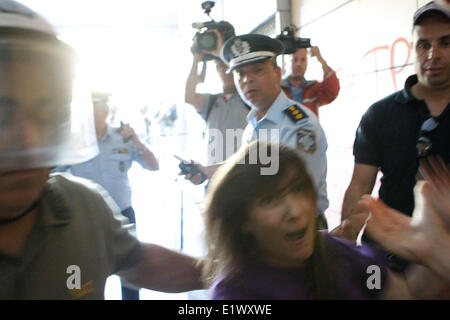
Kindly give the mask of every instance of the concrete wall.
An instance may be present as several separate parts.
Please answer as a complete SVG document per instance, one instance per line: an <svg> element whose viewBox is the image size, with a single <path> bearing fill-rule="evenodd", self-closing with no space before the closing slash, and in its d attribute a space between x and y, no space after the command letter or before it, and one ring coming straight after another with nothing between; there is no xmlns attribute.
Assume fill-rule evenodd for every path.
<svg viewBox="0 0 450 320"><path fill-rule="evenodd" d="M372 103L397 90L402 89L406 78L413 73L411 43L412 16L415 10L429 0L291 0L292 22L300 28L298 35L311 38L312 44L319 46L322 55L331 67L336 70L341 84L341 91L337 99L331 104L320 108L320 120L326 132L329 144L328 155L329 168L328 172L328 190L331 204L327 214L332 226L340 220L340 210L344 194L350 180L353 168L352 148L356 129L362 115ZM306 75L306 79L321 79L322 71L319 63L312 58Z"/></svg>

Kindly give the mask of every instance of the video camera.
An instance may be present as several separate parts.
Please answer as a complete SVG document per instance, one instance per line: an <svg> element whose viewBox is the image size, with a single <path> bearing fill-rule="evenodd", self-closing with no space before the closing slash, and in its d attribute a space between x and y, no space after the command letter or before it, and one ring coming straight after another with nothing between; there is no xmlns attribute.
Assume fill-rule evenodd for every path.
<svg viewBox="0 0 450 320"><path fill-rule="evenodd" d="M218 58L206 52L208 51L213 51L217 49L218 42L218 38L217 33L211 30L217 30L220 34L222 38L223 42L232 37L235 36L235 31L233 26L229 22L223 21L217 22L211 19L211 21L203 22L196 22L192 24L192 27L199 30L194 37L194 45L191 49L192 53L204 53L205 55L204 61L210 60ZM215 1L204 1L201 6L206 11L204 11L210 18L210 13L215 4Z"/></svg>
<svg viewBox="0 0 450 320"><path fill-rule="evenodd" d="M282 42L285 48L284 54L290 54L295 53L296 50L300 48L307 48L311 47L311 39L307 38L295 37L295 31L298 29L293 25L287 27L275 38L278 40Z"/></svg>

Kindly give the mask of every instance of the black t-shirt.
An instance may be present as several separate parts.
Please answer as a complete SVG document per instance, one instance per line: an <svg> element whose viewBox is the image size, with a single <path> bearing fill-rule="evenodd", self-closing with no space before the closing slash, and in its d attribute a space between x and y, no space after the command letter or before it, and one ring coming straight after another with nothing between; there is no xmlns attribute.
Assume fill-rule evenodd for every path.
<svg viewBox="0 0 450 320"><path fill-rule="evenodd" d="M413 75L406 80L404 89L393 94L377 102L370 107L363 116L357 130L353 153L355 157L355 162L379 167L383 173L379 195L386 204L406 214L411 215L414 207L413 189L415 185L418 168L418 161L416 145L422 123L430 117L429 111L424 101L416 99L411 93L411 88L417 81L417 76ZM428 135L433 145L433 152L441 155L446 163L450 163L450 103L441 115L435 118L439 123L438 127Z"/></svg>

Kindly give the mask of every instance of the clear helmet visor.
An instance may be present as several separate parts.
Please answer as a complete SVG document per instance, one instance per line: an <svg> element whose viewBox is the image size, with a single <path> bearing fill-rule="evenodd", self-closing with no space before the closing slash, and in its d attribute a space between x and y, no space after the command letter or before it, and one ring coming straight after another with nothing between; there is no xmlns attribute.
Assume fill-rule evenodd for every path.
<svg viewBox="0 0 450 320"><path fill-rule="evenodd" d="M28 37L0 37L0 169L17 169L62 166L84 162L95 156L98 152L90 93L88 89L83 87L83 81L77 76L74 52L70 47L55 39L36 39Z"/></svg>

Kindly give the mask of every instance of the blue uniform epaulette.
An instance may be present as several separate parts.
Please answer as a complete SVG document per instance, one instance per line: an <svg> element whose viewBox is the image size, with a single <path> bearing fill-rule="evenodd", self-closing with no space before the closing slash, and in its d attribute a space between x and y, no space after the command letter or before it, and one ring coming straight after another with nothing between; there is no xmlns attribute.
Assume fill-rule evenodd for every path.
<svg viewBox="0 0 450 320"><path fill-rule="evenodd" d="M299 106L294 104L295 105L292 105L286 109L284 111L293 122L296 123L301 120L304 119L308 118L308 116Z"/></svg>

